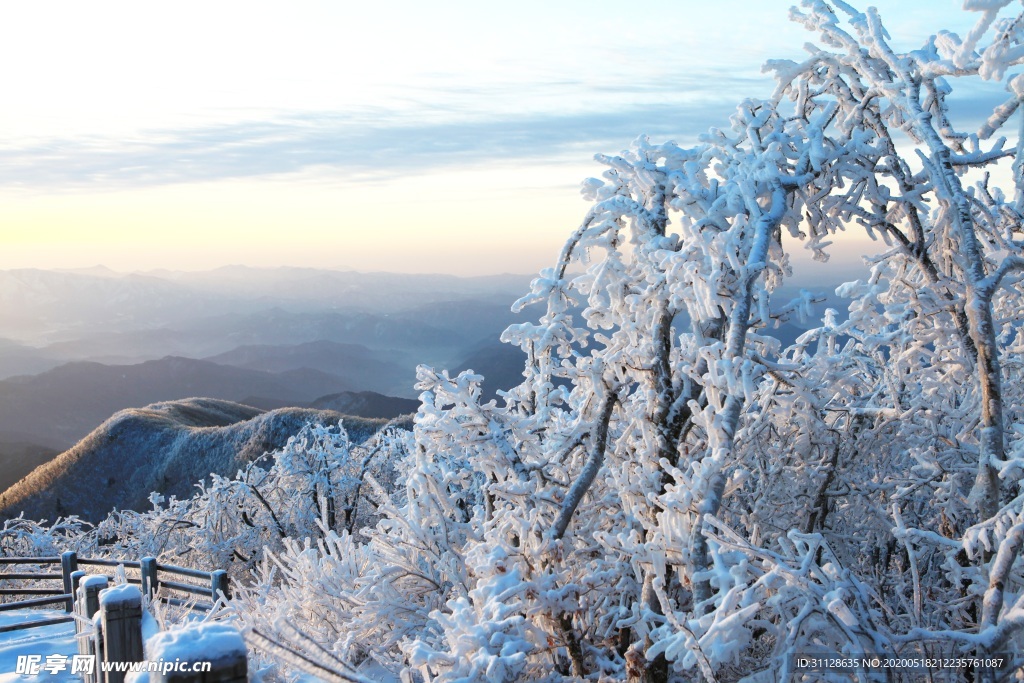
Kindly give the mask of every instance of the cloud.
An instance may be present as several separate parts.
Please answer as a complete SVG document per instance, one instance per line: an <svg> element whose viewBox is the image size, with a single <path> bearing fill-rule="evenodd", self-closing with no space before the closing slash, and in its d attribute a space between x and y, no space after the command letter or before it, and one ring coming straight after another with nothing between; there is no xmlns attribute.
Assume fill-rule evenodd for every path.
<svg viewBox="0 0 1024 683"><path fill-rule="evenodd" d="M351 107L345 112L315 112L282 114L266 119L213 124L203 127L151 130L123 138L101 137L58 138L0 145L0 186L45 189L121 188L285 175L328 169L331 174L360 179L413 175L440 168L513 165L589 158L595 152L618 152L639 135L686 144L713 125L723 127L743 94L767 95L772 85L769 79L723 72L709 79L705 72L700 79L685 76L620 83L613 77L601 85L562 80L531 84L522 105L523 85L501 84L440 92L428 86L402 89L386 106ZM975 130L1002 96L966 88L954 101L954 111Z"/></svg>
<svg viewBox="0 0 1024 683"><path fill-rule="evenodd" d="M56 138L29 143L0 145L0 187L38 187L55 188L144 186L297 173L323 167L355 177L407 175L435 168L562 159L569 155L587 159L593 153L623 150L637 135L646 133L656 139L694 135L724 120L733 107L718 100L591 110L568 113L537 112L486 114L461 111L458 105L403 109L404 113L384 108L341 113L310 113L283 115L267 120L217 124L204 127L147 131L122 140L108 137Z"/></svg>

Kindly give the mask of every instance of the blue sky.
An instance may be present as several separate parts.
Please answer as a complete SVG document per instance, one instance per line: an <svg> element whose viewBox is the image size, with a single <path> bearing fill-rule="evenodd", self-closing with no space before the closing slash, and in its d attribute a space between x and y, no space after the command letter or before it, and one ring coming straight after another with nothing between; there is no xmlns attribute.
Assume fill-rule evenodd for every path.
<svg viewBox="0 0 1024 683"><path fill-rule="evenodd" d="M0 10L0 90L6 94L0 113L0 268L106 265L122 270L161 268L199 269L226 264L335 266L417 272L528 272L547 264L587 208L576 192L580 180L601 170L590 161L595 152L616 152L641 133L685 143L710 126L724 124L735 102L746 96L766 96L772 84L759 68L767 58L798 57L809 35L787 20L789 1L623 2L399 2L183 2L162 5L133 2L50 2L6 4ZM955 0L919 2L875 2L899 46L915 47L939 27L964 33L971 20Z"/></svg>

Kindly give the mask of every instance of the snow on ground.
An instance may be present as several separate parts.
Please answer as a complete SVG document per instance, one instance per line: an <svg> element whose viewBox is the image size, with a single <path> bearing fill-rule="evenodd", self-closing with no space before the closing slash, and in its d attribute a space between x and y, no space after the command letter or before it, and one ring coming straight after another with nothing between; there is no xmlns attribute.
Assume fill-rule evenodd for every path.
<svg viewBox="0 0 1024 683"><path fill-rule="evenodd" d="M68 623L0 633L0 683L81 683L81 676L70 673L71 657L77 653L74 624ZM15 673L18 657L33 655L43 656L41 664L45 665L47 655L67 656L65 670L54 673L43 670L32 676ZM12 624L41 620L66 615L62 610L18 610L9 612L0 612L0 627ZM369 662L360 667L359 674L370 680L385 683L398 683L399 678L378 664ZM321 679L303 674L298 679L304 683L315 683ZM148 627L151 631L155 626L150 615ZM225 624L208 625L223 630Z"/></svg>
<svg viewBox="0 0 1024 683"><path fill-rule="evenodd" d="M64 655L70 660L71 656L77 654L74 623L67 623L14 631L0 634L0 683L58 683L71 682L80 683L81 679L79 675L71 675L69 665L62 671L55 673L42 670L36 675L30 676L15 673L18 656L41 655L45 664L46 656L55 654ZM52 610L18 610L9 612L0 612L0 626L49 618L65 615L64 611Z"/></svg>

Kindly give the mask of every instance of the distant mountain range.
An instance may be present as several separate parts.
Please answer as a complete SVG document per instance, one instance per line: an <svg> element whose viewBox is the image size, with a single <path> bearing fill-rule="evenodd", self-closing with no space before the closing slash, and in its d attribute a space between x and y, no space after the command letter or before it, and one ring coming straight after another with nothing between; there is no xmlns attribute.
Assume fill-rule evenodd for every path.
<svg viewBox="0 0 1024 683"><path fill-rule="evenodd" d="M96 522L113 509L147 509L150 492L186 497L192 495L195 483L214 473L230 477L244 464L283 445L309 421L336 425L341 419L354 440L361 441L388 422L341 415L335 411L289 408L264 413L245 405L209 399L193 399L163 403L117 412L75 446L39 468L0 494L0 519L24 514L30 518L52 520L61 515L76 514L88 521Z"/></svg>
<svg viewBox="0 0 1024 683"><path fill-rule="evenodd" d="M340 378L320 371L305 368L276 373L219 365L211 362L177 357L167 357L134 365L106 365L89 362L70 363L34 376L18 377L0 381L0 432L16 432L31 442L62 449L72 445L117 411L163 401L201 396L245 403L262 398L272 398L303 406L321 396L354 388Z"/></svg>
<svg viewBox="0 0 1024 683"><path fill-rule="evenodd" d="M530 277L518 275L466 278L443 275L412 275L299 268L257 268L230 266L206 272L118 273L102 267L54 271L27 269L0 271L0 401L0 460L17 476L71 446L118 410L198 396L243 403L262 409L319 405L378 415L394 415L396 396L406 400L401 409L414 412L416 364L455 367L487 338L494 347L503 328L519 318L510 312L511 303L528 288Z"/></svg>
<svg viewBox="0 0 1024 683"><path fill-rule="evenodd" d="M351 415L369 418L391 418L403 415L410 415L416 413L420 405L420 401L382 395L374 392L341 392L318 398L310 404L310 408L335 411L347 415Z"/></svg>
<svg viewBox="0 0 1024 683"><path fill-rule="evenodd" d="M227 352L206 358L209 362L246 369L275 373L280 373L305 369L313 369L330 374L340 379L346 386L390 394L409 393L415 381L415 370L387 351L374 351L366 346L358 344L345 344L323 340L290 345L253 345L241 346Z"/></svg>
<svg viewBox="0 0 1024 683"><path fill-rule="evenodd" d="M67 362L58 355L45 350L0 338L0 379L20 375L36 374L53 368Z"/></svg>
<svg viewBox="0 0 1024 683"><path fill-rule="evenodd" d="M519 347L498 343L491 341L479 345L454 364L451 370L457 372L471 370L484 377L483 390L484 398L495 398L497 390L507 390L523 382L526 356Z"/></svg>
<svg viewBox="0 0 1024 683"><path fill-rule="evenodd" d="M323 341L300 345L243 347L204 361L172 356L130 365L108 365L92 362L72 362L36 375L19 376L0 381L0 454L3 442L30 444L52 450L68 448L115 412L152 403L200 396L237 402L265 409L281 407L322 407L365 416L387 416L415 412L419 402L386 395L382 392L406 386L406 393L413 393L414 369L373 358L376 354L365 347ZM517 349L498 344L483 347L453 366L457 369L471 368L492 378L487 388L507 388L521 380L515 379L517 355L520 373L522 353ZM361 392L366 386L383 391Z"/></svg>
<svg viewBox="0 0 1024 683"><path fill-rule="evenodd" d="M195 327L193 323L205 319L227 322L276 308L293 314L326 313L348 314L363 313L378 322L396 314L437 302L478 301L506 309L529 287L530 276L512 275L466 278L443 275L415 275L294 268L265 269L233 266L202 272L154 271L150 273L119 274L100 268L71 271L54 271L30 269L0 270L0 328L4 336L35 347L131 332L176 331ZM272 343L293 343L320 339L347 340L321 335L313 338L279 340ZM157 355L176 353L195 357L192 351L163 349ZM230 344L205 355L230 350Z"/></svg>

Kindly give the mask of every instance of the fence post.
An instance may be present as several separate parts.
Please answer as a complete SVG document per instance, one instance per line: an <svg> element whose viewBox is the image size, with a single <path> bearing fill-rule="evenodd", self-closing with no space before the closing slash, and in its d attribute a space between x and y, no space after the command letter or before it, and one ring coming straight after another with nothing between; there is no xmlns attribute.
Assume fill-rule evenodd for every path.
<svg viewBox="0 0 1024 683"><path fill-rule="evenodd" d="M138 662L143 660L141 592L138 587L128 584L124 584L102 590L99 595L101 619L103 634L103 654L102 661L109 663L116 662ZM106 683L123 683L127 672L107 671Z"/></svg>
<svg viewBox="0 0 1024 683"><path fill-rule="evenodd" d="M71 574L72 594L74 596L73 613L79 616L84 616L84 595L80 589L81 582L85 575L85 571L77 570ZM78 654L88 654L88 648L82 632L87 629L80 620L75 619L74 623L76 636L76 643ZM88 679L87 673L82 679Z"/></svg>
<svg viewBox="0 0 1024 683"><path fill-rule="evenodd" d="M78 613L83 617L90 620L100 608L100 592L108 587L109 583L109 578L104 575L88 575L80 583L78 594Z"/></svg>
<svg viewBox="0 0 1024 683"><path fill-rule="evenodd" d="M61 564L64 593L69 596L66 601L65 611L69 613L73 612L74 608L74 592L71 575L78 569L77 564L77 553L73 551L66 551L61 556Z"/></svg>
<svg viewBox="0 0 1024 683"><path fill-rule="evenodd" d="M218 593L222 593L225 600L230 599L229 585L228 580L228 573L224 570L216 570L211 573L212 602L216 603L219 598Z"/></svg>
<svg viewBox="0 0 1024 683"><path fill-rule="evenodd" d="M158 570L156 557L143 557L140 562L142 593L152 601L159 587L157 572Z"/></svg>
<svg viewBox="0 0 1024 683"><path fill-rule="evenodd" d="M237 628L223 622L203 622L190 624L179 630L160 632L149 638L146 644L146 657L151 661L159 660L165 663L164 670L150 673L150 681L154 683L245 683L247 679L247 652L245 644ZM205 672L191 672L192 664L209 663L210 670Z"/></svg>
<svg viewBox="0 0 1024 683"><path fill-rule="evenodd" d="M92 672L85 672L83 676L85 683L100 683L101 677L99 666L95 664L102 652L102 648L97 644L101 642L99 634L99 626L94 619L95 614L99 611L99 592L108 586L108 577L101 575L90 575L82 578L76 591L76 613L83 618L91 620L96 627L96 633L88 633L88 627L76 620L77 643L79 655L93 655L94 668Z"/></svg>

